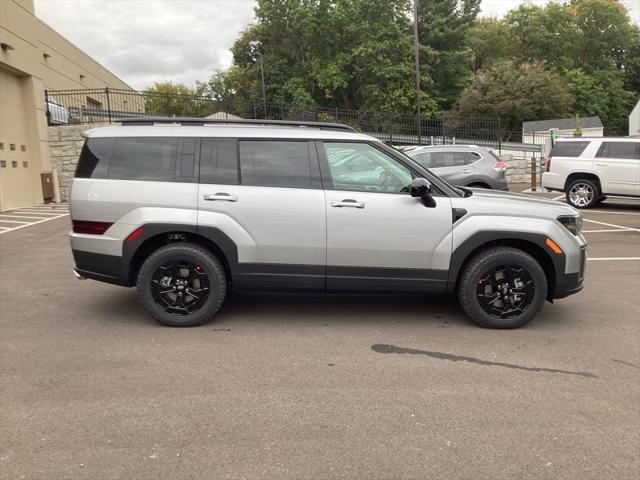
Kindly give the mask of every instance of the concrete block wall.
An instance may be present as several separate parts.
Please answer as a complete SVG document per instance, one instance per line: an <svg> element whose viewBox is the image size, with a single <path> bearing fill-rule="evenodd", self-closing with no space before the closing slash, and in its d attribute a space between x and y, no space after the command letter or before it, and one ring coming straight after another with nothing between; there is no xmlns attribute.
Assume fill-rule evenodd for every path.
<svg viewBox="0 0 640 480"><path fill-rule="evenodd" d="M49 141L49 152L52 168L57 171L59 187L60 199L64 202L68 201L70 187L81 151L84 141L82 134L85 131L95 127L105 125L105 123L98 123L94 124L52 126L48 127Z"/></svg>

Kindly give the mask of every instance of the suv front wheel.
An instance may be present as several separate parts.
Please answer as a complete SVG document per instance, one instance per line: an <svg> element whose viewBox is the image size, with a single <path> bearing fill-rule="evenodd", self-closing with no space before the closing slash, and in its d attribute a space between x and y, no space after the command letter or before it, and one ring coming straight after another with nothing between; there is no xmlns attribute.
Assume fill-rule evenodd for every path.
<svg viewBox="0 0 640 480"><path fill-rule="evenodd" d="M468 262L460 278L458 288L458 300L464 311L478 324L487 328L515 328L525 325L540 311L547 296L547 279L541 266L533 257L521 250L509 247L493 247L479 253Z"/></svg>
<svg viewBox="0 0 640 480"><path fill-rule="evenodd" d="M227 284L225 270L219 260L208 250L196 244L179 242L166 245L153 252L142 264L137 279L137 287L144 307L157 321L164 325L182 327L202 325L214 315L222 304L226 296Z"/></svg>
<svg viewBox="0 0 640 480"><path fill-rule="evenodd" d="M597 184L593 181L589 179L578 179L571 182L566 189L566 199L569 204L576 208L590 208L600 202L601 198L601 194Z"/></svg>

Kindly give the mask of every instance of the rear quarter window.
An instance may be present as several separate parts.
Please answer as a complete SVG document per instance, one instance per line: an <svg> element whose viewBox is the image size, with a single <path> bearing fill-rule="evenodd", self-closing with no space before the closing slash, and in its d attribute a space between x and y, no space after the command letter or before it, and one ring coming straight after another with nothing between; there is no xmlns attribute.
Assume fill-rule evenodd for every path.
<svg viewBox="0 0 640 480"><path fill-rule="evenodd" d="M589 145L589 141L573 141L569 142L557 142L551 151L550 156L553 157L578 157L584 152L585 148Z"/></svg>
<svg viewBox="0 0 640 480"><path fill-rule="evenodd" d="M75 174L75 178L106 178L113 149L116 140L112 138L90 138L85 141L76 169Z"/></svg>

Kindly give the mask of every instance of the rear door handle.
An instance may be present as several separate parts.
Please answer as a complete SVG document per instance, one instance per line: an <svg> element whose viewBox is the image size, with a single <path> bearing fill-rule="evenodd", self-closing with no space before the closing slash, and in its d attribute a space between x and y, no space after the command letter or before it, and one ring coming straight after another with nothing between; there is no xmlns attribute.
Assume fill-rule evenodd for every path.
<svg viewBox="0 0 640 480"><path fill-rule="evenodd" d="M471 173L471 170L462 170L460 173L466 174Z"/></svg>
<svg viewBox="0 0 640 480"><path fill-rule="evenodd" d="M205 194L202 198L206 201L218 201L237 202L238 198L237 196L228 194L229 193L217 193L213 194Z"/></svg>
<svg viewBox="0 0 640 480"><path fill-rule="evenodd" d="M364 202L359 202L353 199L345 199L341 201L332 201L330 206L339 208L344 207L356 208L363 209L365 206Z"/></svg>
<svg viewBox="0 0 640 480"><path fill-rule="evenodd" d="M596 163L596 166L605 167L609 165L605 163Z"/></svg>

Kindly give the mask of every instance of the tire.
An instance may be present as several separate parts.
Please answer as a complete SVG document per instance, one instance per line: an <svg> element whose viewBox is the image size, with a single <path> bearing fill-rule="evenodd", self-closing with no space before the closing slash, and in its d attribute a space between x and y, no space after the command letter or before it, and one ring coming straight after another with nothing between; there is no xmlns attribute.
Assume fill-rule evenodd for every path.
<svg viewBox="0 0 640 480"><path fill-rule="evenodd" d="M179 242L163 246L151 254L143 263L137 276L137 287L142 304L149 314L161 324L176 327L186 327L202 325L212 318L224 301L227 290L227 280L223 265L210 251L196 244Z"/></svg>
<svg viewBox="0 0 640 480"><path fill-rule="evenodd" d="M490 189L492 188L488 185L483 183L472 183L467 186L470 188L477 188Z"/></svg>
<svg viewBox="0 0 640 480"><path fill-rule="evenodd" d="M593 207L599 203L602 198L602 194L596 182L589 179L576 179L569 184L565 190L567 202L573 207L581 209Z"/></svg>
<svg viewBox="0 0 640 480"><path fill-rule="evenodd" d="M470 260L464 268L458 283L458 298L460 305L467 315L482 327L504 329L517 328L524 325L537 315L546 300L548 286L545 274L540 264L528 254L518 249L509 247L493 247L479 253Z"/></svg>

